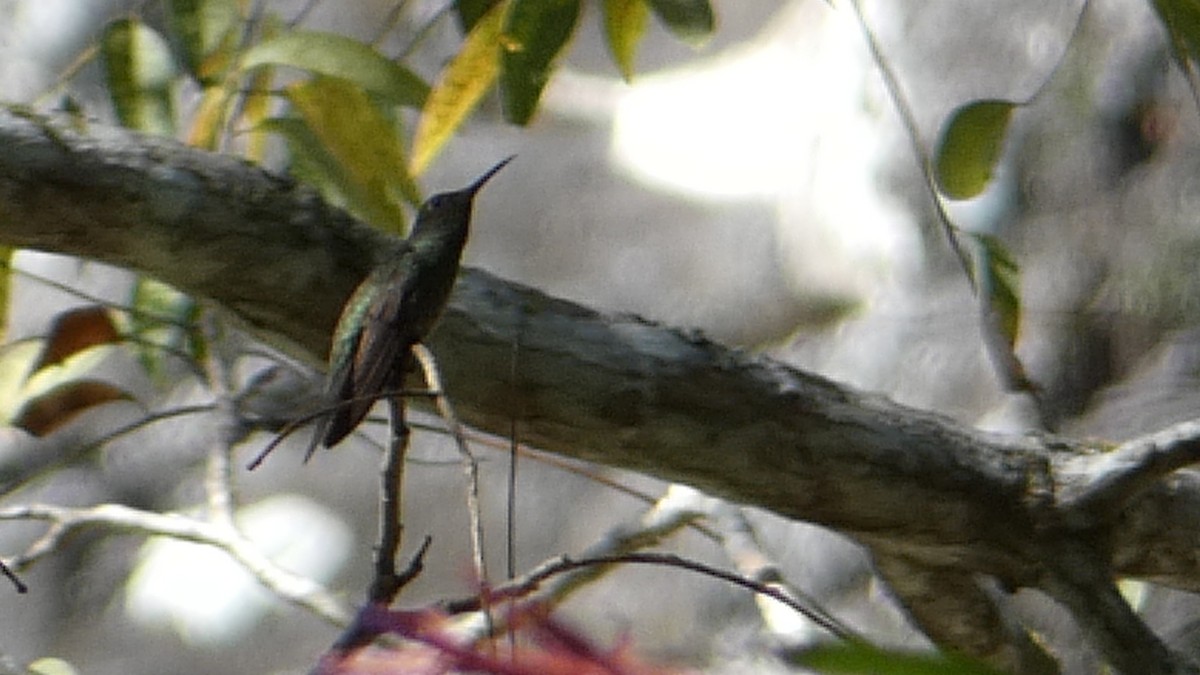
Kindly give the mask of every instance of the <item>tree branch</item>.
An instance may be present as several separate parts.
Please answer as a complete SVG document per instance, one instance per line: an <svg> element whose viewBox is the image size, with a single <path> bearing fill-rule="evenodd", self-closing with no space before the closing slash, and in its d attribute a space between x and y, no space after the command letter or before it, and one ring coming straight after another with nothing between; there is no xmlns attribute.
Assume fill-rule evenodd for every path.
<svg viewBox="0 0 1200 675"><path fill-rule="evenodd" d="M1190 449L1164 464L1132 451L1118 456L1162 468L1131 473L1133 489L1112 488L1110 457L1083 443L1032 435L1013 439L983 434L939 417L848 389L818 376L633 317L605 315L472 269L461 276L448 312L430 341L463 423L503 436L518 417L524 442L554 453L637 471L700 488L709 494L833 528L856 538L877 553L948 573L992 575L1005 587L1063 588L1053 560L1056 542L1074 537L1107 543L1086 562L1104 574L1135 575L1180 588L1200 589L1200 565L1192 554L1200 539L1200 482L1182 473L1158 478L1190 457ZM372 256L398 244L324 204L310 191L236 160L109 128L74 129L71 122L0 109L0 243L71 254L138 269L227 308L260 334L316 362L322 358L341 305L372 264ZM479 213L480 227L499 227L504 214ZM510 367L513 345L520 343L521 365L514 383ZM1122 635L1154 641L1148 632L1124 631Z"/></svg>
<svg viewBox="0 0 1200 675"><path fill-rule="evenodd" d="M281 598L299 606L335 625L344 626L350 623L350 615L345 606L322 586L311 580L280 568L262 554L254 543L246 539L235 530L221 524L203 521L173 513L159 513L144 511L117 504L104 504L88 508L71 508L53 505L33 504L0 509L0 521L39 520L50 523L48 531L27 553L14 561L14 567L21 567L54 549L62 538L77 529L95 527L149 536L165 536L180 540L214 546L227 552L268 589Z"/></svg>

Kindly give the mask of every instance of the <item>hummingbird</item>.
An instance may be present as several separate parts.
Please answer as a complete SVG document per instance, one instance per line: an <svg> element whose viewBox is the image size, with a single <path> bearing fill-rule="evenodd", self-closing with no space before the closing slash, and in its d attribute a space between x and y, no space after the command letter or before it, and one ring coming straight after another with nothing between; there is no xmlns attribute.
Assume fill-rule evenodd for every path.
<svg viewBox="0 0 1200 675"><path fill-rule="evenodd" d="M320 421L305 456L306 463L318 446L334 447L360 424L378 397L386 391L400 389L411 362L411 348L428 334L443 313L459 270L461 255L468 236L474 198L487 181L514 158L510 155L463 189L434 195L422 204L408 237L387 253L347 301L337 324L331 346L325 400L334 410Z"/></svg>

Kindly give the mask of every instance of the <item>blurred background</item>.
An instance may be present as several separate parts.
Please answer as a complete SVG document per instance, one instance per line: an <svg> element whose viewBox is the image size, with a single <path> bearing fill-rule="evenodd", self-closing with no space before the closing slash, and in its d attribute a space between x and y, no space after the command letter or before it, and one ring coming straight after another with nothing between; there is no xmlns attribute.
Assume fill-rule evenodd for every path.
<svg viewBox="0 0 1200 675"><path fill-rule="evenodd" d="M1003 390L983 348L977 300L939 231L911 148L848 5L807 0L719 0L717 33L700 49L681 45L652 23L632 85L621 80L604 49L597 3L588 3L576 39L549 86L538 119L527 130L507 126L490 99L421 180L426 193L461 186L504 155L520 156L479 198L466 263L601 310L634 313L711 337L972 425L1016 433L1031 428L1027 401ZM1200 349L1197 335L1200 169L1198 111L1146 0L1095 0L1080 17L1080 2L864 1L865 14L912 106L926 148L955 107L982 97L1031 102L1016 113L997 177L984 195L950 209L962 228L1001 237L1021 265L1022 325L1016 352L1044 395L1045 415L1055 432L1118 440L1194 416ZM34 591L5 599L0 610L0 651L15 663L60 656L84 673L303 672L336 635L336 628L269 596L224 556L202 547L94 531L72 539L23 575ZM301 467L296 446L285 446L262 470L237 477L247 533L278 561L357 602L366 583L375 524L377 446L358 439ZM767 668L757 611L749 595L714 581L665 570L624 569L583 591L562 608L567 619L606 645L626 634L649 655L731 673ZM105 502L187 512L203 502L201 461L215 431L200 415L168 420L108 444L93 462L71 466L7 499L81 506ZM0 101L55 107L60 96L42 96L95 40L105 21L137 9L150 24L161 19L155 4L101 0L0 0ZM852 542L819 529L752 512L759 537L789 579L848 622L887 644L924 645L871 573L866 557ZM437 434L418 434L408 472L406 526L411 545L427 532L435 537L425 573L400 602L412 606L472 592L462 474L451 442ZM589 546L610 528L637 517L646 505L579 476L527 461L519 472L517 569ZM10 343L45 334L56 314L88 302L31 277L13 276L5 337ZM114 302L128 302L134 281L126 271L36 252L20 252L17 267ZM152 376L128 356L111 355L100 367L153 410L211 400L212 393L194 378ZM1191 597L1146 586L1130 587L1150 621L1181 650L1197 648ZM317 3L305 24L370 40L397 0ZM485 453L485 507L493 569L503 569L505 457ZM454 21L437 22L408 63L431 79L461 42ZM65 88L90 117L113 120L95 63L84 66ZM137 406L118 403L86 415L58 433L84 440L143 414ZM395 54L445 3L413 0L380 49ZM1016 600L1047 631L1071 643L1073 627L1037 597ZM722 566L721 550L694 532L674 537L670 549ZM20 552L40 529L8 522L0 528L0 553ZM16 429L0 427L0 455L36 452L38 442ZM279 387L315 395L321 374L294 373ZM644 477L599 471L655 495L664 487ZM1086 652L1067 649L1066 665L1084 673L1095 666ZM271 361L265 356L240 360L238 377L251 377ZM306 2L268 2L281 17L295 16ZM244 445L247 458L270 439L262 433ZM198 93L182 90L180 110Z"/></svg>

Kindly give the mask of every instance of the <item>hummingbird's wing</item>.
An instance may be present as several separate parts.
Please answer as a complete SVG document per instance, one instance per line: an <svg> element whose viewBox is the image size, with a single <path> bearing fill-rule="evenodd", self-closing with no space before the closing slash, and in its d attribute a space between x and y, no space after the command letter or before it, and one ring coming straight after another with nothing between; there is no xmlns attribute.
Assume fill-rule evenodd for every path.
<svg viewBox="0 0 1200 675"><path fill-rule="evenodd" d="M413 300L412 293L405 288L396 293L394 288L376 294L363 313L357 335L348 343L353 349L353 353L342 360L343 365L331 374L331 390L337 402L343 403L329 419L323 441L326 447L333 447L357 427L369 412L380 394L402 384L405 365L401 362L417 339L405 325L406 308L411 308Z"/></svg>

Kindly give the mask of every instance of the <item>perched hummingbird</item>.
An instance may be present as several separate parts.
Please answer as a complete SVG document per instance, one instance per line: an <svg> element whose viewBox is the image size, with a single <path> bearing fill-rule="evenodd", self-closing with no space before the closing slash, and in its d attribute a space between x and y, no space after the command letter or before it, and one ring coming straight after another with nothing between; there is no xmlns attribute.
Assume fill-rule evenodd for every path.
<svg viewBox="0 0 1200 675"><path fill-rule="evenodd" d="M401 388L409 366L411 348L428 334L442 314L458 273L461 255L467 239L474 197L484 184L512 159L510 155L464 189L435 195L422 204L409 236L368 275L346 303L337 325L331 347L326 394L327 404L337 407L320 422L304 458L307 462L319 444L333 447L357 427L382 392Z"/></svg>

